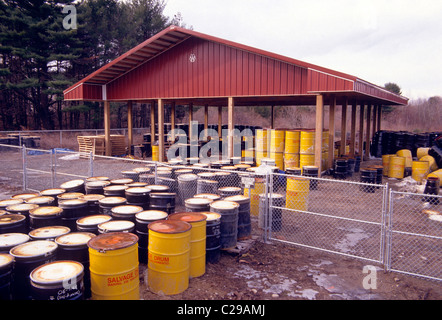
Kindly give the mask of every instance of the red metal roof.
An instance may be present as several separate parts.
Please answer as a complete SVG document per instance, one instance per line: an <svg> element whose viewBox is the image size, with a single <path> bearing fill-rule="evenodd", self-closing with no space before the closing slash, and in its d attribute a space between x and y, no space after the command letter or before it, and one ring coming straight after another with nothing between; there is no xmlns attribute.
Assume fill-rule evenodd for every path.
<svg viewBox="0 0 442 320"><path fill-rule="evenodd" d="M407 104L408 99L351 75L307 63L302 61L175 26L171 26L125 53L64 91L64 100L121 101L133 100L139 101L163 98L180 100L205 99L205 103L225 104L225 98L231 96L235 97L235 105L248 105L265 104L273 102L280 104L314 104L316 93L327 94L382 104Z"/></svg>

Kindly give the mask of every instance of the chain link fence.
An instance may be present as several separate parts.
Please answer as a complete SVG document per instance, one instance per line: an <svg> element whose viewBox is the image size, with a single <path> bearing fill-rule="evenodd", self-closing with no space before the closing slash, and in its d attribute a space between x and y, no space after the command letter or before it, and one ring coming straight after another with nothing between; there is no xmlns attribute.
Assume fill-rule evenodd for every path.
<svg viewBox="0 0 442 320"><path fill-rule="evenodd" d="M435 280L442 280L440 255L441 251L442 223L436 216L440 217L442 197L434 196L430 199L427 195L392 191L387 184L372 184L347 180L327 179L262 170L251 170L244 166L235 166L219 163L215 166L199 163L183 165L125 158L100 156L56 149L45 150L0 144L0 182L34 192L57 187L69 180L103 176L113 179L128 178L151 185L165 185L171 193L176 193L174 212L193 211L191 205L186 206L186 200L202 194L221 199L236 195L242 195L249 200L252 232L267 242L277 241L370 261L384 265L386 270L405 273Z"/></svg>
<svg viewBox="0 0 442 320"><path fill-rule="evenodd" d="M269 220L266 225L268 236L270 240L287 242L302 246L359 258L383 264L385 231L385 205L387 185L370 184L351 181L326 179L293 175L277 174L272 174L270 181L269 204Z"/></svg>
<svg viewBox="0 0 442 320"><path fill-rule="evenodd" d="M390 201L389 214L388 251L387 270L420 276L435 280L442 280L441 256L442 248L442 223L441 218L442 200L441 196L410 193L391 190L389 195Z"/></svg>

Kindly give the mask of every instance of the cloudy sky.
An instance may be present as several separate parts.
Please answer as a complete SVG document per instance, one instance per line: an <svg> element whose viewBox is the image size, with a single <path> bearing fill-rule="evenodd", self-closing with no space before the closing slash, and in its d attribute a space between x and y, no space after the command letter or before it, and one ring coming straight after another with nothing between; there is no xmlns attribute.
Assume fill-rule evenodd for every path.
<svg viewBox="0 0 442 320"><path fill-rule="evenodd" d="M196 31L244 44L350 74L381 86L388 82L397 83L402 89L402 94L410 99L425 98L437 95L442 96L442 0L250 0L166 0L165 15L171 18L179 11L185 23Z"/></svg>

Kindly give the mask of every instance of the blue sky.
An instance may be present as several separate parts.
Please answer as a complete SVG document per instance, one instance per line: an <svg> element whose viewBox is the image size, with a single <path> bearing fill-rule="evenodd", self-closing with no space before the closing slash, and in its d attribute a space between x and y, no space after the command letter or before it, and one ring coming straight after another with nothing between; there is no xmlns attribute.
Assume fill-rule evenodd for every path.
<svg viewBox="0 0 442 320"><path fill-rule="evenodd" d="M411 99L426 98L437 95L442 96L442 1L438 0L364 0L183 0L165 0L166 4L164 15L171 17L179 11L185 23L196 31L266 50L350 74L381 86L388 82L396 82L402 89L403 95Z"/></svg>

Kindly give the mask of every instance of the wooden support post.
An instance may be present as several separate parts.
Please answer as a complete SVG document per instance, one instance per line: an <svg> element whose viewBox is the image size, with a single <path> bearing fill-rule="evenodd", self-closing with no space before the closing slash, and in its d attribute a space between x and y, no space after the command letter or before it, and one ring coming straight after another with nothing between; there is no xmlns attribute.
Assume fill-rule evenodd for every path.
<svg viewBox="0 0 442 320"><path fill-rule="evenodd" d="M222 136L222 106L219 106L218 109L218 133L219 139L221 142Z"/></svg>
<svg viewBox="0 0 442 320"><path fill-rule="evenodd" d="M346 127L347 121L347 100L345 99L342 105L341 124L341 138L340 153L341 155L345 155L346 153L346 147L347 125Z"/></svg>
<svg viewBox="0 0 442 320"><path fill-rule="evenodd" d="M361 158L361 162L362 161L364 160L363 155L363 151L364 131L364 115L365 107L364 103L361 103L360 107L359 122L359 131L358 152Z"/></svg>
<svg viewBox="0 0 442 320"><path fill-rule="evenodd" d="M377 124L377 131L380 131L381 130L381 126L382 112L382 106L380 105L376 107L378 108L377 116L378 117Z"/></svg>
<svg viewBox="0 0 442 320"><path fill-rule="evenodd" d="M159 149L158 147L159 156L158 158L159 162L164 162L165 147L164 144L164 103L162 99L158 99L158 130L159 138L158 136L159 144Z"/></svg>
<svg viewBox="0 0 442 320"><path fill-rule="evenodd" d="M228 158L232 158L234 154L234 147L233 143L234 141L233 137L234 131L234 101L233 97L228 97Z"/></svg>
<svg viewBox="0 0 442 320"><path fill-rule="evenodd" d="M335 133L335 115L336 97L332 96L331 99L329 109L329 135L328 156L328 166L329 168L333 168L334 162L334 155Z"/></svg>
<svg viewBox="0 0 442 320"><path fill-rule="evenodd" d="M374 105L373 108L373 121L372 128L371 137L372 139L375 135L377 126L377 110L378 110L376 105Z"/></svg>
<svg viewBox="0 0 442 320"><path fill-rule="evenodd" d="M271 129L274 129L274 105L272 105L271 108L271 124L270 122Z"/></svg>
<svg viewBox="0 0 442 320"><path fill-rule="evenodd" d="M155 143L156 139L155 132L156 134L155 123L155 103L153 100L150 104L150 117L151 135L151 143L152 145Z"/></svg>
<svg viewBox="0 0 442 320"><path fill-rule="evenodd" d="M192 128L193 114L193 103L189 103L189 139L191 140L193 136Z"/></svg>
<svg viewBox="0 0 442 320"><path fill-rule="evenodd" d="M369 103L367 106L367 113L366 120L367 128L366 126L365 147L365 159L367 160L369 159L370 149L370 133L371 115L371 106Z"/></svg>
<svg viewBox="0 0 442 320"><path fill-rule="evenodd" d="M208 107L207 103L204 107L204 140L207 141L208 135Z"/></svg>
<svg viewBox="0 0 442 320"><path fill-rule="evenodd" d="M324 109L324 105L323 96L321 95L317 95L316 98L316 114L315 149L315 166L319 167L318 173L319 178L321 176L322 166L322 139L323 127Z"/></svg>
<svg viewBox="0 0 442 320"><path fill-rule="evenodd" d="M112 154L112 147L110 137L110 102L108 101L104 101L104 123L105 143L105 155L107 156L111 156Z"/></svg>
<svg viewBox="0 0 442 320"><path fill-rule="evenodd" d="M351 115L351 125L350 144L350 155L353 156L355 155L355 148L356 128L356 115L357 107L356 102L353 102L352 106Z"/></svg>
<svg viewBox="0 0 442 320"><path fill-rule="evenodd" d="M174 135L175 125L175 102L172 102L171 107L171 127L172 133L171 138L171 142L174 143L175 139L175 133Z"/></svg>
<svg viewBox="0 0 442 320"><path fill-rule="evenodd" d="M127 117L128 137L128 154L132 154L132 147L131 149L133 142L133 118L132 105L132 101L128 101L127 104Z"/></svg>

